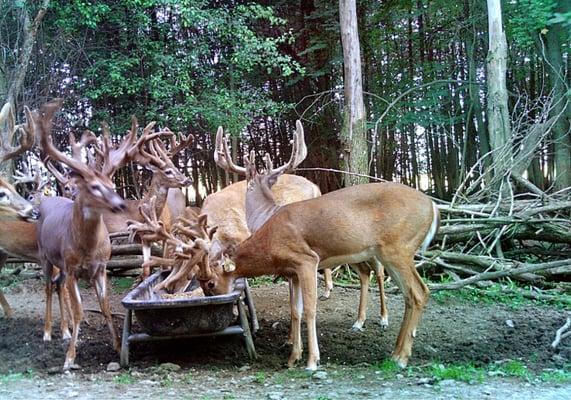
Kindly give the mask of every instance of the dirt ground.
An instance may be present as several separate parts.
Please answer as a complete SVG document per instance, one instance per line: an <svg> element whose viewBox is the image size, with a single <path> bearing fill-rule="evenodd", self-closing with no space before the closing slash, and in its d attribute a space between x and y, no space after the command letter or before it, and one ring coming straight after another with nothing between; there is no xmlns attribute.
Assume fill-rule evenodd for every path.
<svg viewBox="0 0 571 400"><path fill-rule="evenodd" d="M124 371L113 373L105 372L109 363L120 361L111 346L108 330L99 314L88 311L81 331L76 362L82 367L69 374L54 373L63 365L66 346L63 342L56 322L52 342L42 342L43 315L45 304L41 281L37 279L26 279L8 289L5 294L15 311L15 318L8 320L0 316L0 398L35 398L34 394L74 397L79 398L126 398L125 386L142 391L129 393L142 399L156 392L166 396L170 390L180 390L191 377L197 382L211 381L206 392L185 394L189 398L252 398L259 395L272 399L299 398L342 398L346 395L363 394L363 398L376 398L380 393L389 398L403 397L402 386L406 387L410 394L446 398L500 397L503 389L516 399L519 392L523 399L535 390L545 390L545 385L538 387L528 383L495 380L494 387L456 383L450 385L451 392L442 391L442 381L437 385L405 372L397 375L397 381L381 381L373 366L389 358L396 339L403 311L403 300L400 294L388 295L389 327L385 332L380 329L379 304L375 292L371 293L368 310L369 318L362 333L350 330L356 315L359 291L336 287L331 298L318 303L318 332L323 374L320 378L295 380L297 373L303 374L303 364L292 372L284 368L290 349L283 344L287 335L289 316L287 288L286 283L268 284L252 288L261 328L254 337L258 360L250 361L240 337L225 337L132 344L130 376ZM446 365L472 363L477 367L507 360L520 360L531 370L539 373L545 370L567 368L571 360L571 341L567 340L556 352L550 346L555 332L564 322L565 312L548 306L527 306L516 308L506 305L468 302L452 297L443 301L430 301L423 316L414 346L409 369L439 363ZM157 367L164 363L175 363L175 376L167 387L156 382ZM571 385L556 385L539 398L571 398ZM92 288L82 288L85 309L97 310L98 306ZM112 304L114 312L124 313L121 301L125 293L113 288ZM122 321L120 314L115 321L120 333ZM97 382L111 382L102 388ZM104 391L115 386L117 392ZM258 391L248 392L248 385ZM54 306L54 316L59 317ZM89 392L100 397L90 397Z"/></svg>

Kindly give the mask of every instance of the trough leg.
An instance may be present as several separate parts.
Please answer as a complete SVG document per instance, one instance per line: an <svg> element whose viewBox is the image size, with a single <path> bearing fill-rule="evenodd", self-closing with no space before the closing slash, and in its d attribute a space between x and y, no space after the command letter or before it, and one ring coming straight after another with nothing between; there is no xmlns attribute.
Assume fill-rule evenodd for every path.
<svg viewBox="0 0 571 400"><path fill-rule="evenodd" d="M129 366L129 338L131 331L132 320L132 316L133 310L128 310L125 316L123 327L121 348L120 357L120 365L125 368Z"/></svg>
<svg viewBox="0 0 571 400"><path fill-rule="evenodd" d="M245 300L249 311L252 330L252 333L256 333L259 329L259 325L253 299L249 285L247 279L245 281L245 289L244 287L245 295Z"/></svg>
<svg viewBox="0 0 571 400"><path fill-rule="evenodd" d="M247 318L245 312L245 308L242 299L238 299L237 303L239 312L240 324L244 332L243 333L244 338L247 349L248 354L251 359L257 359L257 355L253 341L250 328L249 326L249 322Z"/></svg>

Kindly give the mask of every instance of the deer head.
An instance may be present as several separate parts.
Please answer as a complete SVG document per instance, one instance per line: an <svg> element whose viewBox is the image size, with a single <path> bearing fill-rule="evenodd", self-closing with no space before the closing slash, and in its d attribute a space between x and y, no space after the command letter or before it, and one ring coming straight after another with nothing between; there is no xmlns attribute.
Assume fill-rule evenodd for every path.
<svg viewBox="0 0 571 400"><path fill-rule="evenodd" d="M248 182L246 198L246 217L248 228L253 232L260 228L270 216L275 213L277 206L271 189L276 182L280 175L295 169L307 156L307 148L305 144L303 127L299 119L296 123L296 130L294 134L291 155L289 161L280 167L274 168L272 159L267 152L263 158L265 169L261 171L256 168L255 153L251 151L244 156L244 167L237 166L232 160L227 137L223 137L223 129L219 126L216 137L216 147L214 155L215 163L227 171L245 175Z"/></svg>
<svg viewBox="0 0 571 400"><path fill-rule="evenodd" d="M181 187L190 185L193 181L181 173L172 161L172 157L189 146L193 140L192 134L187 137L181 135L181 140L177 142L174 133L167 128L154 132L155 122L151 122L144 128L141 136L137 138L138 129L139 127L137 118L133 116L131 128L117 146L112 146L108 125L103 122L103 139L101 144L95 148L97 156L93 164L106 176L111 177L121 167L133 161L152 171L154 177L167 187ZM168 151L161 138L168 138L170 143Z"/></svg>
<svg viewBox="0 0 571 400"><path fill-rule="evenodd" d="M26 120L25 124L16 125L14 115L11 109L10 103L6 103L0 111L0 126L5 125L9 131L14 132L14 136L18 137L19 146L12 147L10 143L4 143L0 142L0 163L16 157L28 150L34 145L35 126L33 118L29 109L25 107ZM21 196L11 184L0 177L0 211L4 216L11 217L15 219L24 219L37 218L38 214L33 205ZM11 133L8 137L13 137ZM4 136L0 134L0 139Z"/></svg>
<svg viewBox="0 0 571 400"><path fill-rule="evenodd" d="M109 177L85 164L81 161L73 157L70 157L61 152L54 146L51 134L54 114L60 109L62 100L55 100L43 105L36 119L36 125L38 126L40 134L40 142L44 156L43 162L47 165L50 160L64 164L70 169L70 179L77 188L80 197L84 207L97 210L110 210L113 212L120 212L126 208L125 202L114 190L113 184Z"/></svg>

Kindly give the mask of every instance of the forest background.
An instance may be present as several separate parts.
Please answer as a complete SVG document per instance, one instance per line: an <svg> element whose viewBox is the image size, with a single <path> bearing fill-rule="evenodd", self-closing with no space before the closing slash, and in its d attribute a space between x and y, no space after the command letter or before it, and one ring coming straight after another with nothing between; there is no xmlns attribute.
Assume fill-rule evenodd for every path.
<svg viewBox="0 0 571 400"><path fill-rule="evenodd" d="M304 124L309 154L299 172L320 186L323 193L343 187L348 157L361 157L364 161L355 173L377 179L397 181L424 191L440 201L444 218L440 234L441 248L456 252L427 256L427 265L444 267L449 273L469 277L489 273L508 275L502 268L533 261L561 277L571 274L571 237L569 226L571 174L571 122L570 59L571 3L557 0L461 1L423 0L357 1L358 40L349 49L359 48L365 121L361 148L343 136L347 126L347 52L343 50L340 17L347 1L220 1L128 0L124 1L50 0L0 0L0 98L12 104L20 117L24 106L35 108L56 96L65 98L65 113L59 119L56 140L61 148L67 146L70 131L77 137L87 128L96 131L105 120L117 139L127 131L133 114L143 126L152 120L177 132L194 134L195 144L175 161L195 181L191 201L199 206L205 196L239 178L218 170L212 159L213 135L220 124L231 134L236 160L249 148L272 154L275 163L285 163L296 118ZM141 197L140 182L149 179L148 173L132 166L115 175L118 189L124 197ZM13 169L30 170L37 157L32 156L1 166L7 176ZM520 272L517 279L534 282L544 278ZM495 76L496 62L506 68ZM15 139L3 137L2 144Z"/></svg>

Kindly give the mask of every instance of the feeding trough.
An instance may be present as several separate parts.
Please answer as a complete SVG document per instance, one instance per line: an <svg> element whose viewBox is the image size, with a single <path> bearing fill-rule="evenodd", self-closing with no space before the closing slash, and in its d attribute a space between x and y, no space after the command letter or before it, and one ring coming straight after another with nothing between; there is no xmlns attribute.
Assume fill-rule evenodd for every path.
<svg viewBox="0 0 571 400"><path fill-rule="evenodd" d="M168 276L169 271L158 271L149 277L138 286L127 294L122 303L127 312L124 322L120 360L122 366L126 367L129 363L129 347L132 342L139 342L198 337L229 335L242 335L250 358L257 358L251 334L252 330L257 330L257 321L252 300L246 279L237 279L234 291L225 295L206 297L191 297L190 293L199 286L195 279L189 286L185 292L166 298L161 294L154 291L154 287ZM141 327L141 332L132 332L133 324L133 313ZM244 301L249 308L252 326L251 330L246 313ZM234 312L237 305L238 317Z"/></svg>

